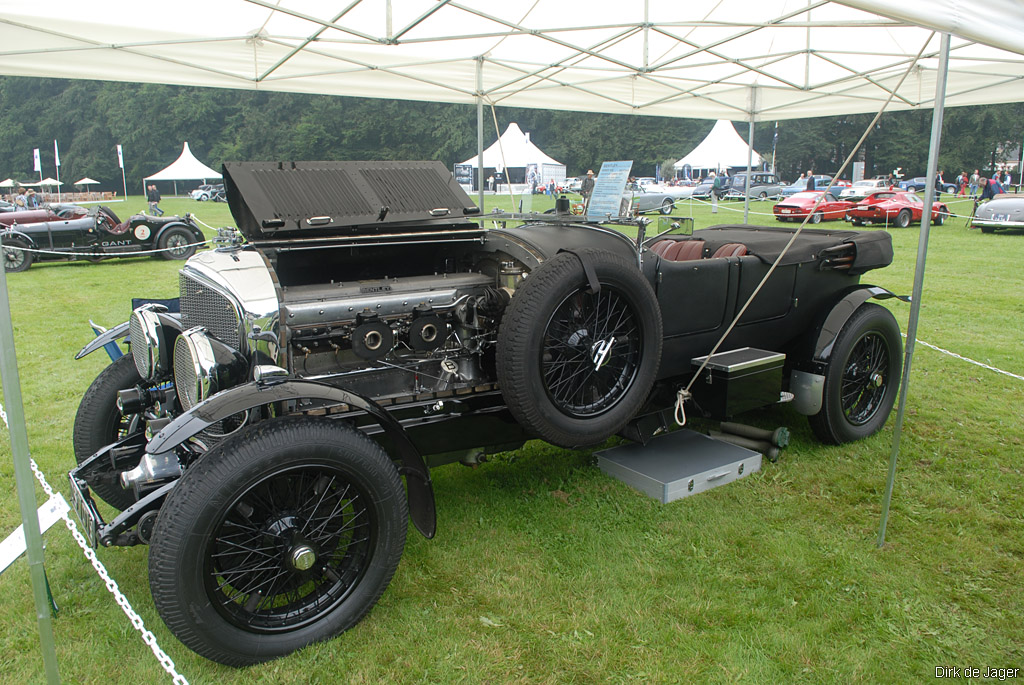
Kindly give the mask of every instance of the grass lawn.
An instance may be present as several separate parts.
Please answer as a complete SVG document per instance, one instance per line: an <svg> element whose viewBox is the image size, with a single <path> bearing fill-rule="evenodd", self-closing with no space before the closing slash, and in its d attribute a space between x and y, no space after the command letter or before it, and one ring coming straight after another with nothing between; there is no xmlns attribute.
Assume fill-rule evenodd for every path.
<svg viewBox="0 0 1024 685"><path fill-rule="evenodd" d="M570 451L535 442L474 469L453 465L434 470L439 525L437 538L425 541L411 527L404 557L392 584L369 616L345 635L268 664L238 671L204 660L180 645L160 621L149 595L146 547L99 550L98 555L183 674L193 683L587 682L916 682L932 679L939 666L1024 667L1024 383L920 346L915 355L887 546L874 547L894 425L863 442L831 448L815 443L804 418L784 406L744 415L743 421L764 427L789 426L794 438L778 462L734 484L663 506L600 472L590 451ZM91 339L88 318L108 327L128 318L131 296L176 297L179 262L134 258L111 261L38 264L8 280L31 451L53 486L66 490L66 472L73 464L71 430L80 396L107 361L101 351L75 363L72 356ZM983 235L956 218L932 230L918 339L1024 376L1024 233ZM166 676L60 523L45 535L47 574L60 611L53 625L64 683L160 683ZM0 682L33 683L44 680L27 565L22 559L0 577ZM911 292L919 229L893 229L895 262L861 279L907 295ZM7 438L0 441L0 539L21 523ZM167 198L161 205L169 213L193 212L209 226L232 225L226 205ZM718 216L702 204L686 202L677 210L694 216L697 228L742 220L742 205L724 203ZM750 222L771 225L770 203L754 203ZM121 216L145 208L143 197L112 206ZM905 332L910 305L889 303ZM537 196L534 207L545 210L552 200Z"/></svg>

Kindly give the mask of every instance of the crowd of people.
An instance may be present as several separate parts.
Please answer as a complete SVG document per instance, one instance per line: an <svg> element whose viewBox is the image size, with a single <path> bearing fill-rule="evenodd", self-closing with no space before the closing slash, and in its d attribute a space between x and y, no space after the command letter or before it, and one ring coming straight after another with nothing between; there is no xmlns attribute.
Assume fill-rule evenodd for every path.
<svg viewBox="0 0 1024 685"><path fill-rule="evenodd" d="M34 189L26 189L22 186L18 186L15 192L3 198L7 201L19 208L28 209L35 209L41 207L42 205Z"/></svg>

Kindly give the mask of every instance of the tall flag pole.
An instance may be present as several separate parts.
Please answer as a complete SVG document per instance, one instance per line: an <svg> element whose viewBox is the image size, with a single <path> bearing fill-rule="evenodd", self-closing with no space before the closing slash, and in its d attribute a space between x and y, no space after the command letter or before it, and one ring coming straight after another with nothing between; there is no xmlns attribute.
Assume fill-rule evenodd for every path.
<svg viewBox="0 0 1024 685"><path fill-rule="evenodd" d="M778 121L776 121L774 129L773 146L772 163L772 167L771 172L776 174L776 150L778 138Z"/></svg>
<svg viewBox="0 0 1024 685"><path fill-rule="evenodd" d="M123 154L122 145L118 143L116 147L117 149L118 163L120 168L122 172L123 190L123 198L127 201L127 194L125 173L124 169Z"/></svg>
<svg viewBox="0 0 1024 685"><path fill-rule="evenodd" d="M55 138L54 143L54 149L55 161L56 175L57 185L58 203L61 203L60 178L59 172L60 164L59 153L57 140Z"/></svg>

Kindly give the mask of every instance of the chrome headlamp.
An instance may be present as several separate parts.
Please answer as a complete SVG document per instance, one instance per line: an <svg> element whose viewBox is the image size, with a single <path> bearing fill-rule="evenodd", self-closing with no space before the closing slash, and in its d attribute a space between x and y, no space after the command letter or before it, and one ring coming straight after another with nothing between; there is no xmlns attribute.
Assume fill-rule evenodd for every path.
<svg viewBox="0 0 1024 685"><path fill-rule="evenodd" d="M145 380L152 380L168 372L167 355L162 346L163 340L163 328L161 320L155 310L147 305L137 309L132 313L129 324L129 332L131 343L131 349L136 368L140 376Z"/></svg>
<svg viewBox="0 0 1024 685"><path fill-rule="evenodd" d="M174 380L178 399L186 410L199 403L216 391L216 359L210 338L206 334L205 328L196 327L182 333L176 341L174 352Z"/></svg>
<svg viewBox="0 0 1024 685"><path fill-rule="evenodd" d="M187 410L218 392L246 380L247 363L240 353L209 335L205 327L194 327L184 332L176 340L174 350L174 379L177 396L183 408Z"/></svg>

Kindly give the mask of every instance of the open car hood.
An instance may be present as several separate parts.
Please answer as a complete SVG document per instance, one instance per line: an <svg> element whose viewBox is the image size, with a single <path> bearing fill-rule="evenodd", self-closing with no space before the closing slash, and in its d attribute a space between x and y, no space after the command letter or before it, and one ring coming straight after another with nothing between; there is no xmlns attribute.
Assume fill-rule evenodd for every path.
<svg viewBox="0 0 1024 685"><path fill-rule="evenodd" d="M442 163L415 161L305 161L301 162L228 162L223 167L225 190L231 212L238 228L251 241L354 235L372 235L423 229L479 229L464 217L480 211Z"/></svg>

